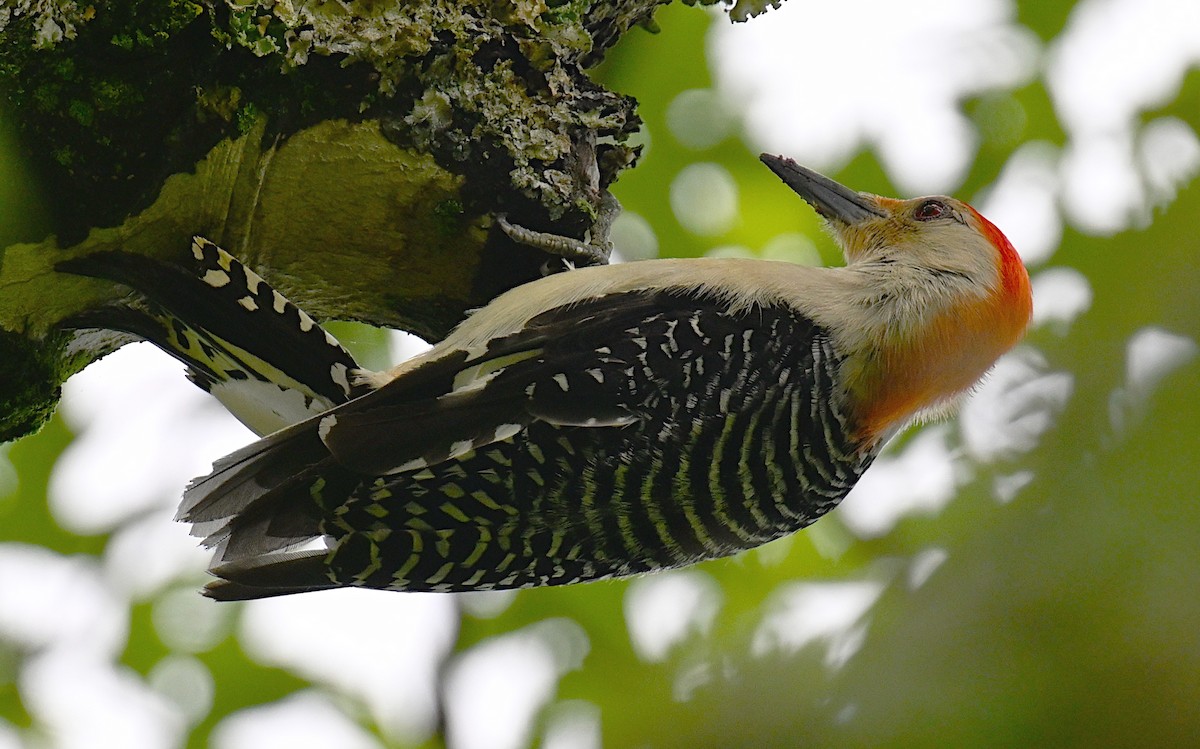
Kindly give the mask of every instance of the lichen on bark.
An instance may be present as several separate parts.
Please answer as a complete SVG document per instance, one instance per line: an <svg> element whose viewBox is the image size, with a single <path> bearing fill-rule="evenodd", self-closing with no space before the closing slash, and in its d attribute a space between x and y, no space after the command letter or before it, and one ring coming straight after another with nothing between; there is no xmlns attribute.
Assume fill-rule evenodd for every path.
<svg viewBox="0 0 1200 749"><path fill-rule="evenodd" d="M297 0L128 0L118 3L18 0L0 11L0 109L21 142L20 155L50 201L51 231L0 236L0 356L15 364L0 370L0 440L29 432L48 414L60 381L105 347L88 348L60 329L62 321L95 306L119 301L128 289L54 272L58 260L108 249L172 259L186 253L191 234L202 234L227 247L317 317L361 320L440 337L466 310L536 276L545 258L489 229L498 212L531 229L584 238L594 226L608 186L637 156L623 141L639 127L633 100L595 84L585 73L626 30L648 22L660 0L352 0L334 3Z"/></svg>

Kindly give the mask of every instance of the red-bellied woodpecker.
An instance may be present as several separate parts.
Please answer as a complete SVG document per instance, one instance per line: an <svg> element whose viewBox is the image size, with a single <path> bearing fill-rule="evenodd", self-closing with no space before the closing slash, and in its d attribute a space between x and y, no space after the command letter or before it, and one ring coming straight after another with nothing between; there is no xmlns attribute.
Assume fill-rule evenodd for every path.
<svg viewBox="0 0 1200 749"><path fill-rule="evenodd" d="M505 293L471 316L432 350L387 372L361 376L371 392L282 430L225 458L189 488L179 514L216 548L208 594L217 599L243 599L347 586L401 590L462 591L564 584L676 567L753 547L807 526L841 501L888 438L916 417L944 412L1023 336L1031 311L1029 279L1018 255L1000 231L967 204L945 196L899 201L857 192L784 158L763 155L763 161L825 218L846 256L846 267L820 268L753 260L659 260L585 268L543 278Z"/></svg>

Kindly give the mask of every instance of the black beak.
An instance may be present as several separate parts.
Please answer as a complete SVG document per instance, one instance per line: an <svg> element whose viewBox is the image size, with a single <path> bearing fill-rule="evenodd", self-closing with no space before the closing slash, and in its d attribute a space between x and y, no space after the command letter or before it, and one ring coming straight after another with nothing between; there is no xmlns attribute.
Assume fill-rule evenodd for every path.
<svg viewBox="0 0 1200 749"><path fill-rule="evenodd" d="M873 217L884 217L888 215L874 201L814 171L800 165L791 159L764 153L760 155L761 161L766 165L820 214L827 219L836 220L846 224L854 224Z"/></svg>

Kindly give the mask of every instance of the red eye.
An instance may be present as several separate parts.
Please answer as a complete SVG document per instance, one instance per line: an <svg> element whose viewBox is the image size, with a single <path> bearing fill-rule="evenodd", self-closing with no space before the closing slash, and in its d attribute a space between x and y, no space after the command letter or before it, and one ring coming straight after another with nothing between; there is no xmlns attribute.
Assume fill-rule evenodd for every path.
<svg viewBox="0 0 1200 749"><path fill-rule="evenodd" d="M920 204L915 211L914 216L917 220L926 221L942 217L947 214L948 210L946 206L942 202L935 200L927 200Z"/></svg>

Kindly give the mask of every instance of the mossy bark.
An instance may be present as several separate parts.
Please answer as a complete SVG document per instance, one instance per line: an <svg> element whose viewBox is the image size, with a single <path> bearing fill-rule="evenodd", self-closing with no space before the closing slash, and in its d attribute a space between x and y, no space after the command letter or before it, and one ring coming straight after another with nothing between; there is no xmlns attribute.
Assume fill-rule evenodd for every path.
<svg viewBox="0 0 1200 749"><path fill-rule="evenodd" d="M320 318L354 319L440 337L471 307L536 276L544 258L492 230L493 216L502 212L526 227L583 238L593 226L606 188L637 154L622 143L639 125L632 100L594 84L585 73L624 32L649 21L660 0L357 0L335 3L264 0L252 4L210 0L133 0L106 3L16 2L0 12L0 86L5 116L17 139L33 188L50 197L48 230L0 231L0 441L34 431L52 411L61 381L124 339L68 332L62 323L90 308L119 301L128 289L55 271L56 262L97 251L118 250L170 260L187 252L192 234L206 235L240 257L296 302Z"/></svg>

